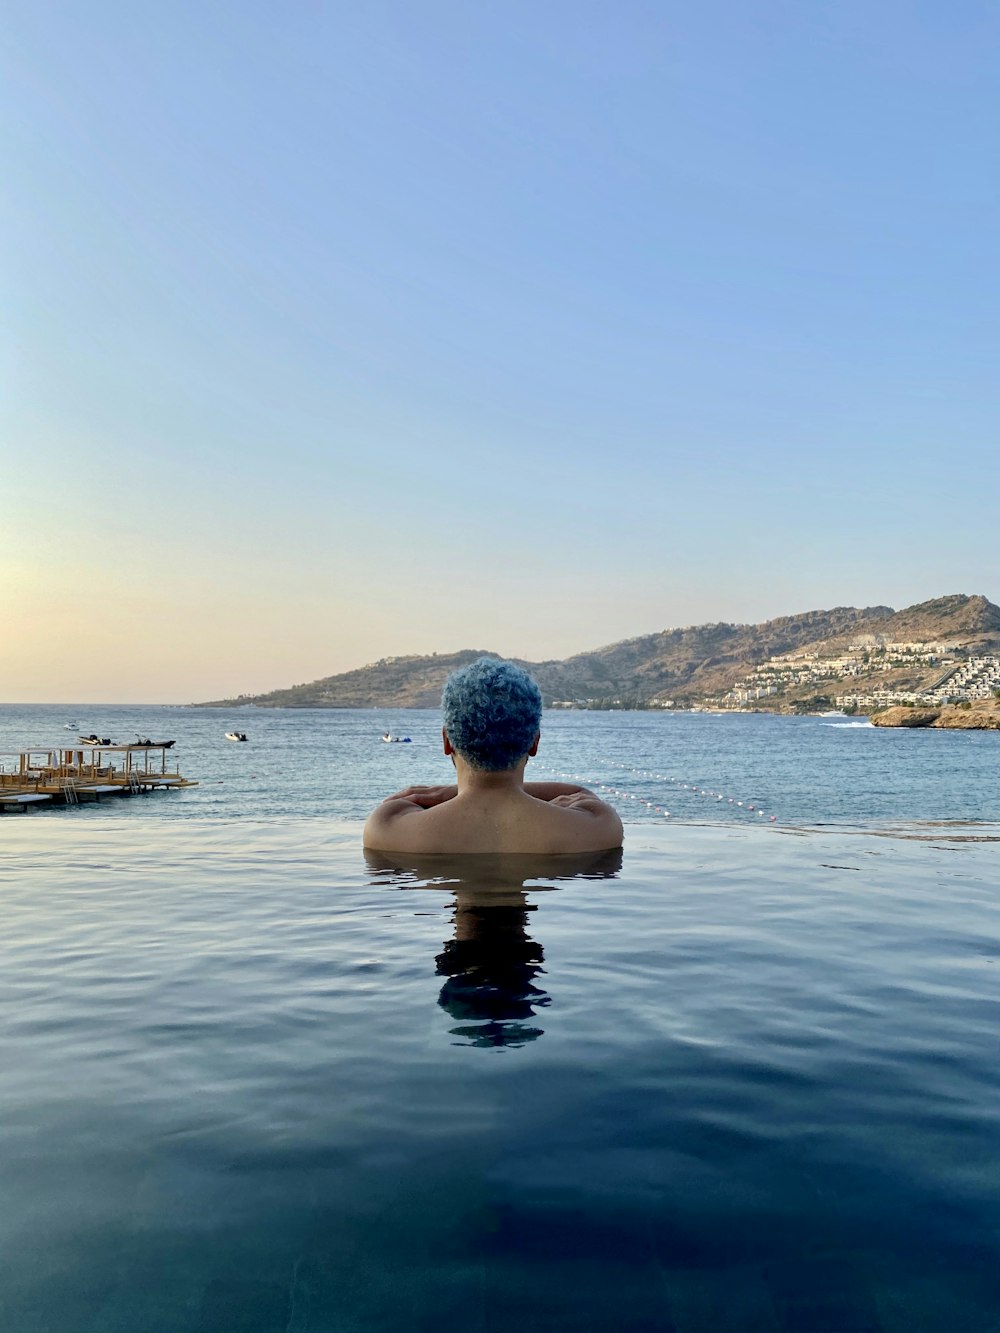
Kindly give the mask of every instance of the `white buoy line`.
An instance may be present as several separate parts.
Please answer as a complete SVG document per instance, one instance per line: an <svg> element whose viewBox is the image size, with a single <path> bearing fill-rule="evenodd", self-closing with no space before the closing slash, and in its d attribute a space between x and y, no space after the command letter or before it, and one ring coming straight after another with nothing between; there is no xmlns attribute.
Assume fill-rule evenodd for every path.
<svg viewBox="0 0 1000 1333"><path fill-rule="evenodd" d="M642 770L612 761L612 766L632 776L651 781L669 783L678 791L686 791L692 795L700 796L733 807L733 814L740 810L773 823L778 819L774 814L769 815L755 802L739 799L724 792L704 788L695 783L688 783L668 775L648 770ZM670 817L670 811L664 806L637 794L607 784L586 779L579 775L556 770L549 766L535 762L535 766L555 776L579 783L607 794L619 801L633 801L665 817Z"/></svg>

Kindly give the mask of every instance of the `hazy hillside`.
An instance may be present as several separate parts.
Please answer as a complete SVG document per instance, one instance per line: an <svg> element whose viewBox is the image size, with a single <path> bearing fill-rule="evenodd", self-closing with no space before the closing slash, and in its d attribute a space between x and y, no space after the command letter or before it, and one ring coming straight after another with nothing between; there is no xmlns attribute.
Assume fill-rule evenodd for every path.
<svg viewBox="0 0 1000 1333"><path fill-rule="evenodd" d="M696 699L729 687L745 670L772 655L791 651L823 639L856 632L871 623L879 623L894 613L890 607L849 608L841 607L825 611L813 611L752 625L720 623L671 630L615 644L568 659L565 663L546 664L546 681L553 679L553 698L586 698L623 695L643 701L662 695L680 701Z"/></svg>
<svg viewBox="0 0 1000 1333"><path fill-rule="evenodd" d="M546 700L592 700L615 706L644 703L666 696L683 705L729 688L744 672L773 655L821 645L836 647L866 635L880 635L889 640L939 640L961 643L971 648L1000 646L1000 609L982 596L953 595L897 611L885 606L810 611L753 625L720 623L673 629L608 645L561 661L524 662L538 680ZM446 675L489 649L471 649L448 655L396 657L305 684L252 697L214 701L215 705L252 704L264 707L420 707L437 705Z"/></svg>
<svg viewBox="0 0 1000 1333"><path fill-rule="evenodd" d="M922 603L893 614L880 632L896 641L938 639L948 641L960 641L974 647L980 640L989 641L1000 635L1000 609L981 595L973 596L952 595Z"/></svg>
<svg viewBox="0 0 1000 1333"><path fill-rule="evenodd" d="M719 623L673 629L608 645L561 661L522 662L538 680L547 703L557 700L590 700L613 706L644 704L656 698L671 698L681 705L724 691L749 669L773 655L809 648L838 648L864 635L879 635L888 640L933 640L964 644L970 649L1000 646L1000 609L982 596L954 595L925 602L897 612L885 606L810 611L753 625ZM214 706L252 703L262 707L423 707L437 705L446 675L490 649L471 649L452 654L392 658L309 683L256 696L213 701Z"/></svg>

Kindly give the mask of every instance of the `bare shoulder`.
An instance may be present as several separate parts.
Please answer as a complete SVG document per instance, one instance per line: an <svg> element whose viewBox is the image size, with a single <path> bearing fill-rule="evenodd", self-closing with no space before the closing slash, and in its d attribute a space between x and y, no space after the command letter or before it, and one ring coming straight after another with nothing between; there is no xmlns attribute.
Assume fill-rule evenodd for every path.
<svg viewBox="0 0 1000 1333"><path fill-rule="evenodd" d="M383 802L372 811L365 823L363 834L363 846L387 851L406 850L412 846L416 823L428 814L426 809L403 797L392 797ZM400 834L405 832L407 836L401 840Z"/></svg>
<svg viewBox="0 0 1000 1333"><path fill-rule="evenodd" d="M432 826L439 820L434 812L438 807L447 806L457 796L457 787L453 785L421 786L408 787L386 798L369 816L364 828L363 845L375 849L397 851L404 850L421 851L420 841L426 826Z"/></svg>
<svg viewBox="0 0 1000 1333"><path fill-rule="evenodd" d="M602 850L618 847L623 843L624 830L619 814L610 806L588 790L568 795L559 796L550 801L550 806L565 812L569 816L574 828L574 843L582 850Z"/></svg>

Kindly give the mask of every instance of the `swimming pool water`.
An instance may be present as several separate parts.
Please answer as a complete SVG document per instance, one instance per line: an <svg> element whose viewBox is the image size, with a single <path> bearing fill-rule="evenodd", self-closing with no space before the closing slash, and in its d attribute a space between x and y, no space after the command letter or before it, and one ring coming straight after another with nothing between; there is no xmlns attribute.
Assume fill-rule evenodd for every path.
<svg viewBox="0 0 1000 1333"><path fill-rule="evenodd" d="M142 1330L146 1333L317 1333L403 1329L769 1331L976 1331L994 1328L1000 1303L1000 1074L996 1063L1000 956L996 828L911 825L892 832L631 823L624 852L582 863L402 861L362 855L357 821L291 817L137 816L151 801L2 821L0 976L0 1326L21 1333Z"/></svg>

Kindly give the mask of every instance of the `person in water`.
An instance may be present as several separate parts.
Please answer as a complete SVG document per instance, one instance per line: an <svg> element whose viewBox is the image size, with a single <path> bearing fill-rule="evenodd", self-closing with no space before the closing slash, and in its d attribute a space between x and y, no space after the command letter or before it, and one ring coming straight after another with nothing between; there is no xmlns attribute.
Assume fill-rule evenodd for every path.
<svg viewBox="0 0 1000 1333"><path fill-rule="evenodd" d="M561 854L618 848L624 834L618 813L588 790L568 783L523 781L526 764L538 751L542 701L538 686L526 671L512 663L485 656L449 676L442 695L444 753L451 757L457 775L454 786L411 786L386 798L370 815L364 827L364 846L378 850L413 853L524 853Z"/></svg>

